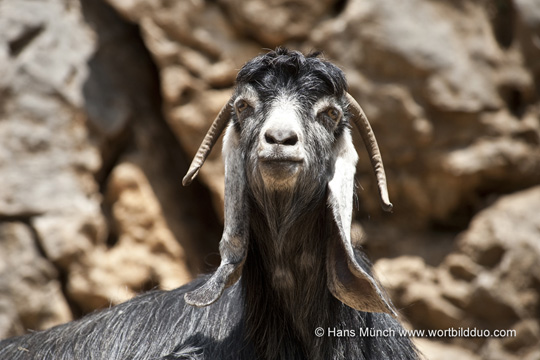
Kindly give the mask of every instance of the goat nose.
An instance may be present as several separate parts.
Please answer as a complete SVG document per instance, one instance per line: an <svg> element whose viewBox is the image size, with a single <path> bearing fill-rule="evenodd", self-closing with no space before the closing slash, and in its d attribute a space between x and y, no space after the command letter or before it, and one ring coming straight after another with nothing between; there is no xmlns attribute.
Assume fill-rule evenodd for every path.
<svg viewBox="0 0 540 360"><path fill-rule="evenodd" d="M298 141L298 137L297 133L293 130L289 129L268 129L265 133L265 141L269 144L294 146Z"/></svg>

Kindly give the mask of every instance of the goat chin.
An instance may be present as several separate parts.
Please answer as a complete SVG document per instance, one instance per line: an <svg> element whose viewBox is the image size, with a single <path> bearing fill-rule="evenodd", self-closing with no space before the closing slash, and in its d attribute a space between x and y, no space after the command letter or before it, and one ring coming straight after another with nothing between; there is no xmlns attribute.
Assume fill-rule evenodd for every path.
<svg viewBox="0 0 540 360"><path fill-rule="evenodd" d="M215 272L176 290L150 292L118 306L52 329L0 342L0 359L169 359L315 359L418 359L418 353L397 319L396 311L382 288L371 273L371 265L364 254L350 241L357 155L350 130L354 123L363 137L376 174L383 208L391 210L382 160L374 135L362 109L346 91L345 75L336 66L313 55L305 56L298 52L278 49L248 62L239 72L233 97L222 109L205 137L183 182L188 185L197 174L220 134L226 129L223 145L225 165L225 224L220 246L221 263Z"/></svg>

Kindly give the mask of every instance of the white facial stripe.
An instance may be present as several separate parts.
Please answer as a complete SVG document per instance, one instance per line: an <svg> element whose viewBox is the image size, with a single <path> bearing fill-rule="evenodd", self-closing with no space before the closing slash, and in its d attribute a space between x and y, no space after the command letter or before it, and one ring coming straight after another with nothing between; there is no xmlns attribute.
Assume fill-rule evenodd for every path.
<svg viewBox="0 0 540 360"><path fill-rule="evenodd" d="M273 103L268 115L268 117L261 132L261 136L263 136L268 128L280 128L289 129L297 133L300 141L302 140L302 128L298 101L290 96L284 95L280 95Z"/></svg>

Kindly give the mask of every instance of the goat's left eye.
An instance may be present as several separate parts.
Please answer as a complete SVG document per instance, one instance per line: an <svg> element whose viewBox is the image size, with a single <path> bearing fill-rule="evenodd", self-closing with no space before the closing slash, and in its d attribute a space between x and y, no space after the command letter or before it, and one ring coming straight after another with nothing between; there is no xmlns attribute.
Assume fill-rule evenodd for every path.
<svg viewBox="0 0 540 360"><path fill-rule="evenodd" d="M241 113L249 107L249 105L246 101L242 100L241 100L237 102L236 106L235 106L238 113Z"/></svg>
<svg viewBox="0 0 540 360"><path fill-rule="evenodd" d="M335 108L331 107L325 111L326 115L328 115L329 118L336 122L337 122L340 120L341 116L341 112Z"/></svg>

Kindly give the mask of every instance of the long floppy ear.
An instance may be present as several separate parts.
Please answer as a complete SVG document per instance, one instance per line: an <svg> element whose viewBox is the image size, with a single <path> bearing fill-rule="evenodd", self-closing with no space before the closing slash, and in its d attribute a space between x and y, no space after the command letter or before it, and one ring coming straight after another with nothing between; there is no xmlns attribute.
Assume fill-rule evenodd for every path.
<svg viewBox="0 0 540 360"><path fill-rule="evenodd" d="M327 200L335 225L329 235L327 264L328 280L328 288L334 296L345 304L360 311L389 313L395 316L395 312L392 305L371 273L369 263L359 253L355 253L351 240L352 207L354 191L354 178L358 156L354 148L350 131L346 130L338 141L335 155L336 159L333 177L329 182ZM386 193L386 186L383 182L383 193ZM379 152L375 142L376 152ZM381 162L381 168L384 173Z"/></svg>
<svg viewBox="0 0 540 360"><path fill-rule="evenodd" d="M247 254L249 214L247 206L246 183L245 172L243 164L242 152L239 146L239 135L231 123L225 134L223 145L223 153L225 164L225 209L224 230L220 244L221 264L208 280L200 287L184 295L186 303L200 307L209 305L219 299L226 287L233 285L240 278L241 270Z"/></svg>

